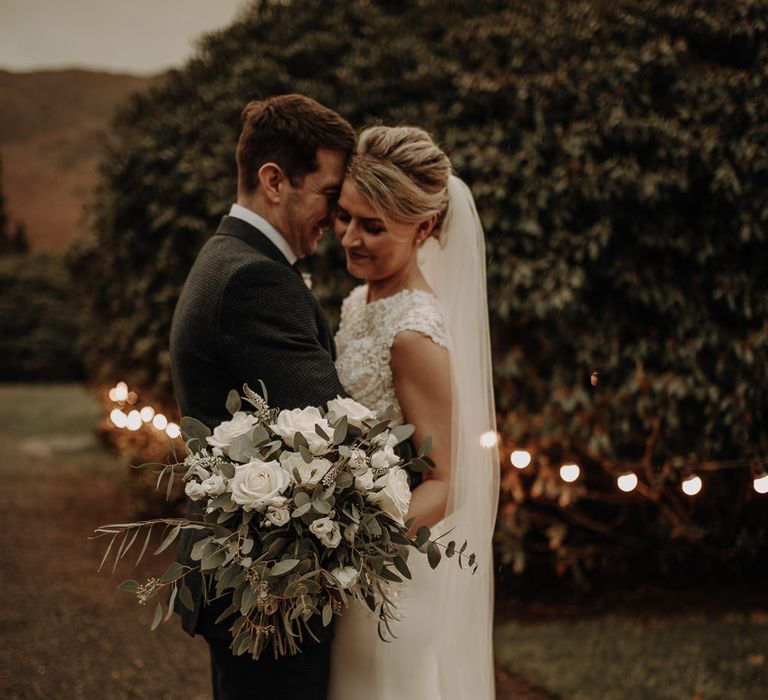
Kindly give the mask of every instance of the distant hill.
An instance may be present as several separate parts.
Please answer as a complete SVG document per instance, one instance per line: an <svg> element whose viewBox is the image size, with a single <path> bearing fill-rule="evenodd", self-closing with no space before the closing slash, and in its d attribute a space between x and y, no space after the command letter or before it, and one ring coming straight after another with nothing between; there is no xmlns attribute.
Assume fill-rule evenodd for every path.
<svg viewBox="0 0 768 700"><path fill-rule="evenodd" d="M60 250L69 245L77 235L81 210L93 187L103 136L115 107L131 93L148 85L152 78L73 69L69 70L19 73L0 70L0 157L2 161L2 184L9 219L24 221L32 248L44 250Z"/></svg>

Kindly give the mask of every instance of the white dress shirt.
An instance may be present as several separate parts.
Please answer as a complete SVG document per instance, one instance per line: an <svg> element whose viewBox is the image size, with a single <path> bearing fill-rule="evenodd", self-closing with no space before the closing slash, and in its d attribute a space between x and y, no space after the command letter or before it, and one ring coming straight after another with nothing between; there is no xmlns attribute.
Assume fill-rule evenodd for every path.
<svg viewBox="0 0 768 700"><path fill-rule="evenodd" d="M251 210L236 203L233 203L229 212L229 216L240 219L253 226L263 233L280 251L288 261L291 266L297 261L297 257L284 237L279 233L275 227L262 217Z"/></svg>

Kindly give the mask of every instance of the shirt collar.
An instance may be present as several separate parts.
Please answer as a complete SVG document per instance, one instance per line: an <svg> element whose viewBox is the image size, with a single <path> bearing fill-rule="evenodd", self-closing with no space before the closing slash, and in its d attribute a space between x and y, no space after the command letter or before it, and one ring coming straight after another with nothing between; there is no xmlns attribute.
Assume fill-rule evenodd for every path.
<svg viewBox="0 0 768 700"><path fill-rule="evenodd" d="M256 228L266 236L280 251L288 261L290 265L294 265L297 261L297 257L284 237L278 231L275 227L262 217L251 210L236 203L233 203L229 212L229 216L242 220Z"/></svg>

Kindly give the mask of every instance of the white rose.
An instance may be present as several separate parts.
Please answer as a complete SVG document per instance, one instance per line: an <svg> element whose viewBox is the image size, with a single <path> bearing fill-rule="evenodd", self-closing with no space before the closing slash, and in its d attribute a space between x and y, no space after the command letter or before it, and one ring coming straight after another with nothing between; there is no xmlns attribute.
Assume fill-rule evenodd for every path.
<svg viewBox="0 0 768 700"><path fill-rule="evenodd" d="M365 468L368 462L366 454L364 450L357 448L354 449L349 452L349 463L352 470L356 470Z"/></svg>
<svg viewBox="0 0 768 700"><path fill-rule="evenodd" d="M187 482L185 489L185 493L191 500L195 501L203 499L207 496L206 491L200 483L196 481L191 480Z"/></svg>
<svg viewBox="0 0 768 700"><path fill-rule="evenodd" d="M201 485L205 492L209 496L217 496L223 493L227 490L227 483L223 476L219 474L213 474L202 482Z"/></svg>
<svg viewBox="0 0 768 700"><path fill-rule="evenodd" d="M290 513L288 507L284 506L277 508L270 508L266 515L266 520L274 526L280 527L286 524L290 521Z"/></svg>
<svg viewBox="0 0 768 700"><path fill-rule="evenodd" d="M354 478L354 487L359 491L367 492L373 489L374 483L373 471L369 468L365 473Z"/></svg>
<svg viewBox="0 0 768 700"><path fill-rule="evenodd" d="M243 411L239 411L234 414L232 419L222 423L214 428L213 435L206 438L209 445L222 449L226 453L235 439L248 433L258 421L256 417L249 415Z"/></svg>
<svg viewBox="0 0 768 700"><path fill-rule="evenodd" d="M387 445L391 447L395 447L398 443L398 439L392 433L387 430L375 436L371 441L372 444L378 447L383 447Z"/></svg>
<svg viewBox="0 0 768 700"><path fill-rule="evenodd" d="M315 426L319 426L327 435L331 436L333 432L326 419L322 418L319 409L315 407L309 407L302 409L296 409L289 411L281 411L278 415L276 423L269 427L276 433L281 436L289 447L294 448L294 437L297 432L301 433L306 440L313 455L325 454L330 447L329 442L320 437L315 430Z"/></svg>
<svg viewBox="0 0 768 700"><path fill-rule="evenodd" d="M386 469L397 464L400 460L391 445L387 444L383 448L374 453L371 458L371 465L376 469Z"/></svg>
<svg viewBox="0 0 768 700"><path fill-rule="evenodd" d="M355 523L351 523L344 528L343 536L346 541L351 544L354 544L355 537L359 528L359 525Z"/></svg>
<svg viewBox="0 0 768 700"><path fill-rule="evenodd" d="M363 405L350 398L344 398L339 396L327 402L328 412L332 412L337 419L346 414L349 425L362 429L364 420L370 419L375 417L375 413Z"/></svg>
<svg viewBox="0 0 768 700"><path fill-rule="evenodd" d="M303 458L299 453L286 451L281 454L280 458L280 462L293 478L293 472L295 468L299 473L301 485L305 486L309 485L314 486L319 482L332 466L331 462L327 459L319 458L313 459L312 463L306 463Z"/></svg>
<svg viewBox="0 0 768 700"><path fill-rule="evenodd" d="M347 589L351 588L357 581L359 577L359 573L353 566L348 566L344 567L338 567L332 570L330 573L338 582L342 588Z"/></svg>
<svg viewBox="0 0 768 700"><path fill-rule="evenodd" d="M407 474L403 468L393 468L377 481L377 485L383 484L384 486L380 491L369 493L367 497L370 502L376 504L383 511L399 524L404 524L404 519L410 505L411 495Z"/></svg>
<svg viewBox="0 0 768 700"><path fill-rule="evenodd" d="M338 523L332 520L328 517L324 517L313 521L309 528L312 533L319 539L322 544L329 548L335 548L341 543L341 533Z"/></svg>
<svg viewBox="0 0 768 700"><path fill-rule="evenodd" d="M264 462L258 459L254 459L237 470L234 477L231 481L232 500L246 511L252 509L263 510L274 502L286 489L290 484L290 477L277 461Z"/></svg>

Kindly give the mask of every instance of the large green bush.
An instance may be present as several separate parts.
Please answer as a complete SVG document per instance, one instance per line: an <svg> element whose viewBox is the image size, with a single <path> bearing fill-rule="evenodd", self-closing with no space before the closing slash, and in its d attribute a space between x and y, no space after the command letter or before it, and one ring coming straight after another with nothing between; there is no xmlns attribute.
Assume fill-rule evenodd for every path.
<svg viewBox="0 0 768 700"><path fill-rule="evenodd" d="M303 92L336 109L358 127L374 122L419 124L432 131L451 154L456 170L472 187L486 229L497 395L505 463L498 540L500 559L521 569L530 556L574 573L641 562L652 569L695 563L715 567L750 564L766 540L765 503L752 490L748 468L706 472L704 492L693 500L679 493L678 482L690 469L717 469L721 460L760 464L768 455L768 187L768 61L768 7L765 2L616 0L612 2L561 1L399 2L257 2L233 26L205 38L195 59L125 106L115 121L88 236L72 260L87 296L93 325L87 341L94 376L106 384L123 377L157 402L170 403L171 390L166 340L173 306L190 264L235 195L234 147L245 101L283 92ZM337 247L329 240L314 263L315 289L332 314L350 286ZM512 446L531 449L535 463L524 473L510 468L505 460ZM631 467L641 477L639 491L626 496L615 489L614 477ZM556 476L562 461L578 461L584 474L575 487Z"/></svg>

